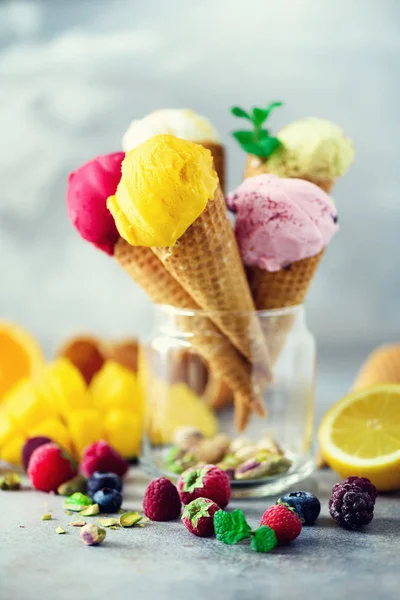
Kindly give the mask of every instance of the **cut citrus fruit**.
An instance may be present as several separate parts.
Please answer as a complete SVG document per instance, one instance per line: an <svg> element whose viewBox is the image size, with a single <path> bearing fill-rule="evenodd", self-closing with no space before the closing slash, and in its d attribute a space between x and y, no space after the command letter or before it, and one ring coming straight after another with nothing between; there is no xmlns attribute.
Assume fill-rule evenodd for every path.
<svg viewBox="0 0 400 600"><path fill-rule="evenodd" d="M44 364L44 359L41 348L34 338L28 332L14 324L7 322L0 321L0 402L8 390L23 377L29 376Z"/></svg>
<svg viewBox="0 0 400 600"><path fill-rule="evenodd" d="M350 393L331 408L323 419L319 431L319 439L322 453L327 463L343 478L350 476L368 477L380 491L400 489L400 384L380 384Z"/></svg>

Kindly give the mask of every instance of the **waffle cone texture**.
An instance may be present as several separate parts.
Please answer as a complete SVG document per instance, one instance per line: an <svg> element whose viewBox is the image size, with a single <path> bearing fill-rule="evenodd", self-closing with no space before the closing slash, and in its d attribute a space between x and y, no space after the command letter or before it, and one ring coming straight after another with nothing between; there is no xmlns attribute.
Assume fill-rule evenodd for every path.
<svg viewBox="0 0 400 600"><path fill-rule="evenodd" d="M229 222L226 212L225 200L219 185L213 200L209 201L204 211L172 247L152 248L167 270L180 284L203 310L209 311L209 316L230 341L267 380L271 380L271 373L268 352L258 318L252 312L255 308L233 230Z"/></svg>
<svg viewBox="0 0 400 600"><path fill-rule="evenodd" d="M202 311L199 305L162 264L153 251L149 248L131 246L120 237L114 249L114 257L131 278L146 292L153 302L181 309L187 310L187 315L183 310L182 314L170 313L175 325L182 331L190 334L190 341L198 353L208 362L216 376L222 378L235 394L235 404L238 408L236 412L236 425L239 430L243 430L247 422L250 406L256 405L258 412L262 412L261 404L254 391L252 379L252 369L249 363L233 345L230 341ZM200 311L197 315L195 311Z"/></svg>

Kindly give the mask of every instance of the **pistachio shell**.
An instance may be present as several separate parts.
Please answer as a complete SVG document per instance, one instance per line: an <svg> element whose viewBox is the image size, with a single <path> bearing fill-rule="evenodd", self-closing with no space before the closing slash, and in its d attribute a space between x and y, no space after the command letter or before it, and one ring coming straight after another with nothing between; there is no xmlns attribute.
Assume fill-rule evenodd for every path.
<svg viewBox="0 0 400 600"><path fill-rule="evenodd" d="M138 512L132 511L124 513L120 517L120 525L123 527L131 527L138 523L142 520L142 517Z"/></svg>

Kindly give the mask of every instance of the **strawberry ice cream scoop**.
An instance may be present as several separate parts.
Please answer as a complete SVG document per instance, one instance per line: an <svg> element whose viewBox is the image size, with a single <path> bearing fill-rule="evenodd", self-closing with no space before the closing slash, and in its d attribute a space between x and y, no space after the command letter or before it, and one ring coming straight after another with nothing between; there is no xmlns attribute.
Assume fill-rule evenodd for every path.
<svg viewBox="0 0 400 600"><path fill-rule="evenodd" d="M298 179L283 179L271 174L263 174L246 180L233 192L227 196L227 204L229 209L237 213L235 233L245 266L256 266L271 272L279 270L297 261L314 256L327 246L338 229L336 209L332 199L316 185L307 181Z"/></svg>
<svg viewBox="0 0 400 600"><path fill-rule="evenodd" d="M67 212L72 223L82 237L107 254L113 255L115 243L120 238L112 216L107 207L107 198L115 194L116 189L121 177L121 163L125 156L123 152L117 152L98 157L84 164L75 171L69 175L67 191Z"/></svg>

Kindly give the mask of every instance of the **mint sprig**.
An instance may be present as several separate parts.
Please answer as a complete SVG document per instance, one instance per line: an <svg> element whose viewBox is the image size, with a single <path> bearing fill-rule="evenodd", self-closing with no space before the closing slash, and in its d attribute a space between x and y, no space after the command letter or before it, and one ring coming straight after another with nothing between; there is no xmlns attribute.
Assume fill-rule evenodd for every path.
<svg viewBox="0 0 400 600"><path fill-rule="evenodd" d="M250 546L252 550L266 553L273 549L277 544L277 539L274 531L267 526L262 526L253 531L248 524L242 511L238 509L230 513L220 510L215 513L214 518L214 528L217 539L226 544L233 545L245 539L252 538Z"/></svg>
<svg viewBox="0 0 400 600"><path fill-rule="evenodd" d="M277 543L277 539L274 530L267 526L262 526L253 532L251 543L251 548L257 552L261 552L265 553L269 552L276 547Z"/></svg>
<svg viewBox="0 0 400 600"><path fill-rule="evenodd" d="M216 537L218 540L226 544L232 545L251 536L251 528L246 521L244 514L239 508L230 513L221 510L217 511L214 516L214 526Z"/></svg>
<svg viewBox="0 0 400 600"><path fill-rule="evenodd" d="M265 108L254 107L250 113L240 107L236 106L231 109L231 112L234 116L248 120L253 126L253 130L240 130L233 132L233 135L245 152L264 158L268 158L280 145L280 141L277 137L271 136L268 130L263 126L266 121L274 109L283 105L283 102L272 102Z"/></svg>

